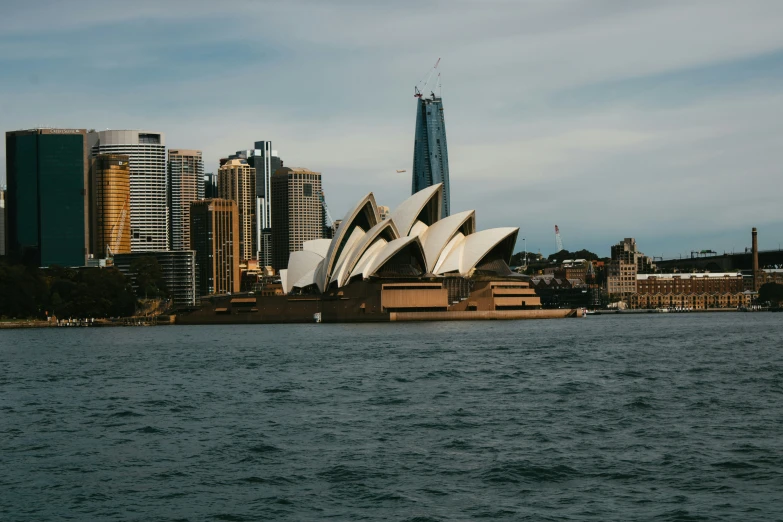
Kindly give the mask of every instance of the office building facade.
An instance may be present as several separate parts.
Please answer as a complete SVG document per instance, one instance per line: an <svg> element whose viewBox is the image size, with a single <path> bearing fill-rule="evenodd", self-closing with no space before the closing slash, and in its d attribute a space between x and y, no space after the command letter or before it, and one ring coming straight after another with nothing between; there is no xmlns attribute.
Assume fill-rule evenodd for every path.
<svg viewBox="0 0 783 522"><path fill-rule="evenodd" d="M129 156L130 168L130 208L131 230L131 248L132 252L145 251L165 251L169 249L168 228L168 209L165 135L163 133L138 130L105 130L107 131L91 132L88 136L92 155L107 154L121 154Z"/></svg>
<svg viewBox="0 0 783 522"><path fill-rule="evenodd" d="M130 197L130 172L128 156L117 154L101 154L91 159L90 170L91 219L90 230L92 255L97 259L110 258L117 254L126 254L131 252Z"/></svg>
<svg viewBox="0 0 783 522"><path fill-rule="evenodd" d="M302 168L294 168L282 167L273 174L271 183L272 199L272 265L277 271L286 267L291 253L302 250L303 242L323 238L323 209L320 196L322 189L321 173Z"/></svg>
<svg viewBox="0 0 783 522"><path fill-rule="evenodd" d="M175 306L194 306L196 302L196 261L195 252L190 250L182 251L164 251L136 252L125 254L118 254L114 256L114 266L131 279L132 285L136 288L135 274L132 268L134 261L141 258L150 257L155 259L159 265L168 291Z"/></svg>
<svg viewBox="0 0 783 522"><path fill-rule="evenodd" d="M203 179L204 179L203 186L204 193L198 199L212 199L217 198L217 178L216 174L212 173L205 173Z"/></svg>
<svg viewBox="0 0 783 522"><path fill-rule="evenodd" d="M196 252L197 274L197 289L200 296L216 294L237 293L240 289L241 280L240 267L240 233L238 207L235 201L223 199L208 199L191 203L191 248Z"/></svg>
<svg viewBox="0 0 783 522"><path fill-rule="evenodd" d="M272 149L272 141L255 141L253 149L241 150L230 156L228 160L235 159L242 159L247 160L248 164L256 170L256 244L258 248L257 257L261 266L271 266L271 223L271 176L278 169L284 166L283 161L279 156L277 151Z"/></svg>
<svg viewBox="0 0 783 522"><path fill-rule="evenodd" d="M439 183L443 183L443 195L441 213L443 218L450 216L450 189L448 155L442 98L433 94L429 98L417 97L417 111L412 174L412 195L425 188Z"/></svg>
<svg viewBox="0 0 783 522"><path fill-rule="evenodd" d="M86 135L85 129L32 129L6 132L6 173L8 186L6 196L6 244L8 252L39 266L84 266L89 249L89 222L88 169Z"/></svg>
<svg viewBox="0 0 783 522"><path fill-rule="evenodd" d="M191 203L204 198L204 170L202 152L198 150L170 149L168 155L168 176L169 188L168 192L169 204L169 249L174 250L190 250L190 220L189 216Z"/></svg>
<svg viewBox="0 0 783 522"><path fill-rule="evenodd" d="M218 198L236 201L238 209L239 229L239 242L240 256L242 260L256 259L257 254L256 205L256 170L250 166L246 159L231 159L218 170Z"/></svg>

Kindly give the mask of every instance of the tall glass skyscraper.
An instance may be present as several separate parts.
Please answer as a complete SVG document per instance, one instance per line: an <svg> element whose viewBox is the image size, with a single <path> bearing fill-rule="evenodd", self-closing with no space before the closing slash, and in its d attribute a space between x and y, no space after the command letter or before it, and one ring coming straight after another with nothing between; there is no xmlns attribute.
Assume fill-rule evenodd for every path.
<svg viewBox="0 0 783 522"><path fill-rule="evenodd" d="M443 183L442 217L450 216L450 191L448 157L445 124L443 111L442 98L433 94L429 97L417 97L417 111L412 178L412 194L435 184Z"/></svg>
<svg viewBox="0 0 783 522"><path fill-rule="evenodd" d="M6 132L6 160L8 188L6 195L7 236L6 241L8 252L36 265L44 267L52 265L71 267L85 265L89 242L88 173L86 146L86 131L82 129L51 129L47 128Z"/></svg>

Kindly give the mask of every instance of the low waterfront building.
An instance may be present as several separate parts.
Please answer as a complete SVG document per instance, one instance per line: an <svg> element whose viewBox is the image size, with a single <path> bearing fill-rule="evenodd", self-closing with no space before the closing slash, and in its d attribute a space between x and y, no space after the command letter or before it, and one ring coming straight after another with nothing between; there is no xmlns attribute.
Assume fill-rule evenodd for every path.
<svg viewBox="0 0 783 522"><path fill-rule="evenodd" d="M749 305L751 293L745 291L742 272L731 272L727 273L683 273L661 274L637 274L637 291L630 299L630 307L651 309L658 308L683 308L687 309L732 308Z"/></svg>
<svg viewBox="0 0 783 522"><path fill-rule="evenodd" d="M154 258L160 266L167 289L175 306L194 306L196 302L196 288L195 283L196 265L195 252L191 250L184 250L180 251L162 251L136 252L114 255L114 266L131 279L132 283L136 289L135 274L132 268L134 261L147 257Z"/></svg>

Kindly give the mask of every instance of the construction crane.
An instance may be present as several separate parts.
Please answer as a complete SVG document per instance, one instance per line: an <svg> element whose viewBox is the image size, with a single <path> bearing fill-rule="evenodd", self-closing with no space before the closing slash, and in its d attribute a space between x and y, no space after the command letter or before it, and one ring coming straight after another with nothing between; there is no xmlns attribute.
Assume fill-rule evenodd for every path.
<svg viewBox="0 0 783 522"><path fill-rule="evenodd" d="M129 203L129 194L124 203L117 221L113 225L110 233L115 239L113 245L106 243L107 257L113 257L113 253L119 251L121 245L121 241L124 230L126 214ZM119 231L117 229L119 225Z"/></svg>
<svg viewBox="0 0 783 522"><path fill-rule="evenodd" d="M326 225L329 227L334 227L334 221L329 211L328 207L326 203L324 193L322 189L320 192L320 199L322 207L323 207L324 213L327 219Z"/></svg>
<svg viewBox="0 0 783 522"><path fill-rule="evenodd" d="M421 80L414 88L415 92L414 97L419 98L423 98L423 93L437 69L441 58L438 58L434 66L429 72L426 77ZM438 73L436 77L436 89L440 91L440 73ZM435 97L434 91L431 91L432 96Z"/></svg>
<svg viewBox="0 0 783 522"><path fill-rule="evenodd" d="M556 224L555 227L555 236L556 242L557 252L564 250L562 240L560 234L559 228Z"/></svg>

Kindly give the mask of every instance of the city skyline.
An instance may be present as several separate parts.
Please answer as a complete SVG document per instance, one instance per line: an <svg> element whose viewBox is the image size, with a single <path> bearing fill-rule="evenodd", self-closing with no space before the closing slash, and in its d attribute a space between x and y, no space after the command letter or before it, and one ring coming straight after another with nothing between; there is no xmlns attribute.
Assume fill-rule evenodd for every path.
<svg viewBox="0 0 783 522"><path fill-rule="evenodd" d="M740 251L749 246L746 230L757 225L761 249L779 248L783 223L775 196L780 173L775 152L783 127L775 116L783 106L780 94L783 38L779 30L783 9L775 2L752 2L755 9L726 2L643 6L592 5L590 10L559 5L494 5L492 10L463 5L442 11L436 4L418 6L415 18L407 5L354 7L339 3L298 13L297 23L263 36L251 30L256 6L243 4L244 18L230 5L193 4L187 11L142 1L131 13L116 5L84 3L85 8L3 6L1 60L7 74L0 80L0 103L6 131L35 127L43 123L62 128L154 129L167 135L167 146L204 150L205 171L217 172L217 159L260 138L273 140L292 166L306 166L322 172L331 210L338 218L365 187L380 187L393 208L408 195L410 174L395 174L395 169L411 169L415 111L412 89L424 68L441 55L444 95L448 100L452 213L475 207L488 227L510 222L521 227L517 248L550 253L555 250L552 227L559 223L567 250L586 248L604 256L617 237L635 237L647 255L674 257L698 249ZM230 35L194 30L224 20L239 29ZM442 20L432 32L416 31L422 16L437 12ZM262 7L270 18L291 16L301 5ZM373 101L360 114L352 109L357 99L371 92ZM227 85L222 75L241 64L237 82ZM103 42L98 47L83 40L85 29ZM268 75L288 77L286 82L263 82ZM344 15L350 8L353 31L346 30ZM463 29L494 26L493 34ZM0 161L0 184L5 183L4 161ZM285 45L274 32L285 29ZM414 43L406 35L420 34Z"/></svg>

